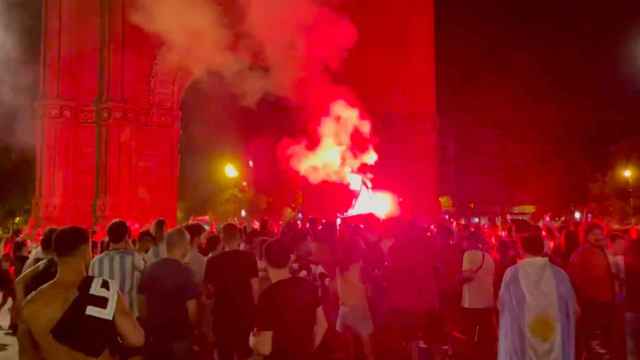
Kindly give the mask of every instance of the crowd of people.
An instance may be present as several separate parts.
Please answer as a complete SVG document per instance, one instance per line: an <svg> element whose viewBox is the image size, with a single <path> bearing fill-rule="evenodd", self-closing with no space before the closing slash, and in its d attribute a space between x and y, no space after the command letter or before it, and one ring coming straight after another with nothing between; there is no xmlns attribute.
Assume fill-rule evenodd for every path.
<svg viewBox="0 0 640 360"><path fill-rule="evenodd" d="M367 216L337 221L298 218L275 227L265 219L255 226L230 222L218 228L195 222L169 229L161 218L135 235L124 220L115 220L107 227L105 241L93 241L88 230L75 226L48 229L33 245L17 232L5 240L0 280L3 296L0 307L11 303L11 330L18 335L20 359L197 359L240 360L258 358L273 360L340 359L489 359L512 360L539 359L639 359L640 346L640 240L635 229L613 229L598 223L535 224L524 221L485 226L446 221L430 226L402 219L379 222Z"/></svg>

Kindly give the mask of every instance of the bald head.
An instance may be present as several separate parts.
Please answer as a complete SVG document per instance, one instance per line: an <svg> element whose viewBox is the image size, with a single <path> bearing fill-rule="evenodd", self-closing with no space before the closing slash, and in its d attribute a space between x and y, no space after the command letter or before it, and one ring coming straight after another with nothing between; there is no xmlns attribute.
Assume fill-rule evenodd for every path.
<svg viewBox="0 0 640 360"><path fill-rule="evenodd" d="M178 227L171 230L165 235L165 240L166 244L167 254L171 257L179 259L184 259L188 253L190 249L190 239L189 235L186 230L182 227Z"/></svg>

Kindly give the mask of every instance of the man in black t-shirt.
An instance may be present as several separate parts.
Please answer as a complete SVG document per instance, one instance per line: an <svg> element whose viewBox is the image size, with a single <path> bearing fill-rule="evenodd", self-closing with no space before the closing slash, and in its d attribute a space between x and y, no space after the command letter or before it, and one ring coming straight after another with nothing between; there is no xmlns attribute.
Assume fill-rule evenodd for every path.
<svg viewBox="0 0 640 360"><path fill-rule="evenodd" d="M267 244L264 251L267 268L272 284L260 296L257 307L256 324L250 340L251 346L259 355L265 356L265 360L305 360L310 358L315 349L320 343L328 327L325 315L321 305L318 290L313 284L304 279L290 276L289 267L292 257L287 245L280 240L274 240Z"/></svg>
<svg viewBox="0 0 640 360"><path fill-rule="evenodd" d="M198 322L198 299L201 293L200 286L196 284L191 270L185 263L191 250L189 234L182 228L177 228L167 233L165 239L167 256L152 263L143 273L138 290L139 311L148 335L146 358L155 359L189 359L192 355L192 342L195 326Z"/></svg>
<svg viewBox="0 0 640 360"><path fill-rule="evenodd" d="M233 224L225 224L222 229L222 239L226 251L210 258L207 262L204 281L210 296L214 298L213 311L213 331L217 339L219 360L232 360L236 358L240 360L249 358L252 353L248 345L248 341L255 319L255 306L258 290L258 273L256 257L248 251L239 250L242 241L240 228Z"/></svg>

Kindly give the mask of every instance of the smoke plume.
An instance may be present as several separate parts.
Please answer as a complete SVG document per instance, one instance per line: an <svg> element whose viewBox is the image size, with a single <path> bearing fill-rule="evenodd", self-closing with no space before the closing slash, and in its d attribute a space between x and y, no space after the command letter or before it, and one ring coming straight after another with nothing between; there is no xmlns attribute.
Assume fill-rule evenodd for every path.
<svg viewBox="0 0 640 360"><path fill-rule="evenodd" d="M169 65L187 70L197 77L210 73L219 74L242 100L244 104L254 104L267 94L285 97L292 102L311 131L311 141L304 139L293 140L284 139L281 144L290 166L314 184L326 181L348 185L360 194L353 210L357 212L372 212L384 217L394 213L398 203L392 194L372 191L369 177L366 186L354 187L354 183L365 184L365 175L359 174L361 165L373 165L378 157L372 145L371 123L361 117L357 100L348 87L335 83L334 78L347 54L357 40L357 30L351 21L336 11L324 0L240 0L232 2L236 7L224 7L213 0L139 0L130 17L133 22L147 31L160 37L164 43L162 54Z"/></svg>
<svg viewBox="0 0 640 360"><path fill-rule="evenodd" d="M36 65L37 61L37 54L32 54L30 50L35 47L36 41L25 36L30 31L37 33L37 25L39 25L39 18L26 3L16 0L0 1L0 70L0 123L0 131L3 135L2 140L12 145L27 146L34 144L33 105L36 89L38 70Z"/></svg>
<svg viewBox="0 0 640 360"><path fill-rule="evenodd" d="M347 52L354 44L357 38L357 31L350 21L319 1L313 0L242 0L235 3L238 8L231 10L223 7L214 0L138 0L130 15L131 21L147 31L161 38L164 44L162 55L168 64L189 71L197 78L209 72L220 74L245 104L254 104L267 93L288 98L300 103L305 101L298 90L312 82L317 92L331 85L332 72L338 69ZM237 20L230 12L241 14Z"/></svg>

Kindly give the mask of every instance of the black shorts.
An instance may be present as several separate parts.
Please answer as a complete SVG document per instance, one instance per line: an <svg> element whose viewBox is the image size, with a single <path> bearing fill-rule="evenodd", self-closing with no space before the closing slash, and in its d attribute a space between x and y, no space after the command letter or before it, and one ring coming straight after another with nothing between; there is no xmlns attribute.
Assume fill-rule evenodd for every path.
<svg viewBox="0 0 640 360"><path fill-rule="evenodd" d="M215 329L214 333L218 350L219 359L231 359L235 357L232 355L237 355L242 358L246 358L252 355L253 352L249 346L249 338L252 330L251 327L232 326L225 329Z"/></svg>

